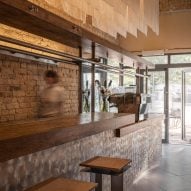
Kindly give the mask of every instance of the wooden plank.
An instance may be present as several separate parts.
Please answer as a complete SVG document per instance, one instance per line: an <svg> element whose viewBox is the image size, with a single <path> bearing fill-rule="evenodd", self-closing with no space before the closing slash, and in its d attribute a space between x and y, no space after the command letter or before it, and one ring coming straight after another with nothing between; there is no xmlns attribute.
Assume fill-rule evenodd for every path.
<svg viewBox="0 0 191 191"><path fill-rule="evenodd" d="M73 25L67 21L57 16L52 14L45 10L39 7L38 6L38 11L35 15L35 13L30 11L29 7L33 6L32 5L32 4L26 1L12 1L9 6L8 1L5 2L5 3L1 0L0 3L0 22L25 31L53 40L54 40L73 47L78 47L81 42L80 38L81 39L79 35L75 34L74 25Z"/></svg>

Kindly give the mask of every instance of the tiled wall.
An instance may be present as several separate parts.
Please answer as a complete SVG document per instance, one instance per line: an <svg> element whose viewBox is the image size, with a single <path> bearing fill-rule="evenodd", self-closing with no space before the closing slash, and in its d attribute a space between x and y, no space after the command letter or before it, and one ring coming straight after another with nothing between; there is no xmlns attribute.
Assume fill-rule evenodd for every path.
<svg viewBox="0 0 191 191"><path fill-rule="evenodd" d="M38 109L39 98L39 94L42 89L45 85L43 77L44 72L48 69L54 70L58 72L60 79L60 85L64 87L65 91L65 97L64 112L69 115L78 113L78 91L79 83L78 85L79 74L79 70L78 66L74 65L64 64L60 63L58 66L54 65L50 65L28 60L16 58L10 56L0 55L0 122L5 122L17 120L33 119L33 118L37 117Z"/></svg>
<svg viewBox="0 0 191 191"><path fill-rule="evenodd" d="M120 138L115 138L113 130L107 131L91 136L42 151L25 156L2 163L0 163L0 191L20 191L51 177L63 176L65 177L88 181L90 180L89 173L80 172L81 168L79 167L79 163L92 157L98 155L109 156L113 156L132 159L132 166L124 175L124 182L125 190L141 172L150 167L155 162L160 159L161 153L161 118L157 118L140 123L145 128ZM110 176L104 176L104 191L110 191Z"/></svg>

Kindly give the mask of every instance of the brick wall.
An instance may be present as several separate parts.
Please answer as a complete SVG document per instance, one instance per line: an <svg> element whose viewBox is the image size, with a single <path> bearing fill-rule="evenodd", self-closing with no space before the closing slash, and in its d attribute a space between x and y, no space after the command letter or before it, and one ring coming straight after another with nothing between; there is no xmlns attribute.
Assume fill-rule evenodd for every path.
<svg viewBox="0 0 191 191"><path fill-rule="evenodd" d="M167 12L165 11L169 12L167 11L173 11L184 10L191 9L191 1L189 0L162 0L158 1L160 2L160 9L161 13L163 11Z"/></svg>
<svg viewBox="0 0 191 191"><path fill-rule="evenodd" d="M78 81L79 73L78 66L60 63L58 66L54 65L54 66L28 60L16 58L15 57L0 55L0 122L14 121L19 120L32 119L36 117L38 112L39 94L42 89L45 85L43 78L44 72L48 69L52 69L58 72L60 79L60 85L64 87L65 91L65 99L64 110L66 115L74 114L78 113Z"/></svg>

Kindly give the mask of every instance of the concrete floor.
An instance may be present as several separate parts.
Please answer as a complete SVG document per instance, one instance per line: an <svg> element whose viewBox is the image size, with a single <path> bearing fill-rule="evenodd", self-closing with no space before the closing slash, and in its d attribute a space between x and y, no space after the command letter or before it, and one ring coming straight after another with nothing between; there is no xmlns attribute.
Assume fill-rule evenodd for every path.
<svg viewBox="0 0 191 191"><path fill-rule="evenodd" d="M191 191L191 145L182 145L164 144L163 147L162 158L160 162L152 167L151 169L141 174L141 176L136 180L135 181L132 186L128 191Z"/></svg>

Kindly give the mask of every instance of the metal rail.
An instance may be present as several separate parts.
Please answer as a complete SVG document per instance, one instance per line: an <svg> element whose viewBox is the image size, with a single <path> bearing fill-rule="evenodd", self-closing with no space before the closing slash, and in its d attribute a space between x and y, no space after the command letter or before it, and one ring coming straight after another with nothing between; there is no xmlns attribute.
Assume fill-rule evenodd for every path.
<svg viewBox="0 0 191 191"><path fill-rule="evenodd" d="M23 47L30 48L36 50L41 51L52 54L66 58L72 59L73 62L84 62L91 63L91 64L100 66L106 68L115 70L119 72L122 72L127 75L147 78L149 77L141 74L135 73L133 73L128 71L124 71L124 70L110 65L106 65L102 63L101 63L86 59L72 55L58 51L53 50L46 48L31 44L21 41L15 39L7 38L1 35L0 36L0 40L5 42L15 44ZM10 48L13 51L19 51L19 53L23 53L22 52L29 55L34 54L27 51L20 50L15 48L6 47L6 49ZM58 60L58 58L51 57L51 60ZM43 57L45 55L42 55L38 54L39 57ZM6 46L1 46L2 48ZM61 61L63 60L61 59L60 59ZM50 56L45 56L48 57Z"/></svg>

